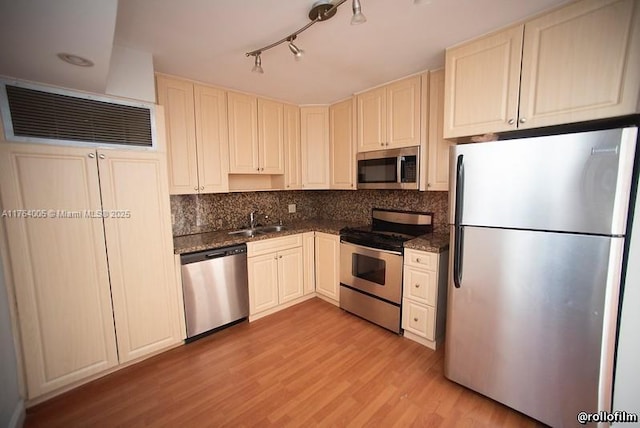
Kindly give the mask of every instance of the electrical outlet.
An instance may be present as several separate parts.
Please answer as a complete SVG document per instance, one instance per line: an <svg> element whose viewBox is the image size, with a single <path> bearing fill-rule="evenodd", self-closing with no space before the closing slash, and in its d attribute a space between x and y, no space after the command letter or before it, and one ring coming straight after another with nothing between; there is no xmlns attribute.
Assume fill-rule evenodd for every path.
<svg viewBox="0 0 640 428"><path fill-rule="evenodd" d="M296 211L296 204L289 204L288 207L288 212L291 213L295 213Z"/></svg>

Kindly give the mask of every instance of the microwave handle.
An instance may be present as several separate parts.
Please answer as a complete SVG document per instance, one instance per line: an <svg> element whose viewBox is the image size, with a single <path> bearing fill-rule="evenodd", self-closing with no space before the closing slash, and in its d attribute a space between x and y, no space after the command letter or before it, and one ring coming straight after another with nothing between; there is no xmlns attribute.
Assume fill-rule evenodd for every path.
<svg viewBox="0 0 640 428"><path fill-rule="evenodd" d="M402 167L403 157L402 155L398 155L397 158L397 166L396 170L397 180L396 182L398 183L402 183Z"/></svg>

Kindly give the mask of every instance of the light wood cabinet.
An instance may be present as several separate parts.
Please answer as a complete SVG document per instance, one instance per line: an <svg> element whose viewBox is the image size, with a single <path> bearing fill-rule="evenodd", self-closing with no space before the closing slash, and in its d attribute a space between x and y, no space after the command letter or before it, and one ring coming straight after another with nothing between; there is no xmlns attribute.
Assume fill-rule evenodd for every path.
<svg viewBox="0 0 640 428"><path fill-rule="evenodd" d="M229 151L229 173L236 174L284 174L284 104L244 94L229 92L227 96L228 103Z"/></svg>
<svg viewBox="0 0 640 428"><path fill-rule="evenodd" d="M315 232L315 239L316 284L316 293L321 297L328 298L333 304L338 304L339 300L339 271L340 245L339 236L320 232Z"/></svg>
<svg viewBox="0 0 640 428"><path fill-rule="evenodd" d="M444 333L446 310L446 299L448 274L448 251L439 254L407 249L404 255L403 282L402 327L404 331L404 336L435 350L440 343Z"/></svg>
<svg viewBox="0 0 640 428"><path fill-rule="evenodd" d="M182 308L180 290L175 277L169 201L166 184L166 174L162 153L101 150L98 154L98 159L103 210L111 215L105 217L104 222L119 359L120 363L128 362L169 347L180 342L185 337L181 327Z"/></svg>
<svg viewBox="0 0 640 428"><path fill-rule="evenodd" d="M252 321L301 301L304 295L304 263L303 235L299 234L247 243L247 259L249 287L250 321Z"/></svg>
<svg viewBox="0 0 640 428"><path fill-rule="evenodd" d="M156 75L158 103L164 107L166 128L169 192L173 194L184 194L222 192L228 192L228 140L226 95L224 91L216 88L162 75Z"/></svg>
<svg viewBox="0 0 640 428"><path fill-rule="evenodd" d="M284 174L284 104L259 98L257 103L258 111L258 136L259 148L258 152L259 158L260 172L266 174Z"/></svg>
<svg viewBox="0 0 640 428"><path fill-rule="evenodd" d="M164 154L156 152L131 152L22 144L2 144L0 148L0 181L3 210L32 214L5 219L13 272L29 400L104 371L121 363L179 343L185 337L181 329L180 291L175 281Z"/></svg>
<svg viewBox="0 0 640 428"><path fill-rule="evenodd" d="M275 254L267 254L260 256L248 257L247 262L250 302L250 316L277 306L279 297L278 286L278 263Z"/></svg>
<svg viewBox="0 0 640 428"><path fill-rule="evenodd" d="M257 116L257 97L250 95L228 92L227 96L228 106L229 157L229 173L236 173L252 174L260 172L259 155L258 131L257 126L258 121Z"/></svg>
<svg viewBox="0 0 640 428"><path fill-rule="evenodd" d="M420 145L420 76L416 76L401 80L379 88L357 95L357 150L360 152L392 148L408 147Z"/></svg>
<svg viewBox="0 0 640 428"><path fill-rule="evenodd" d="M305 295L311 294L315 292L315 232L305 232L303 235L303 242L304 284L303 288Z"/></svg>
<svg viewBox="0 0 640 428"><path fill-rule="evenodd" d="M329 148L329 111L328 107L301 107L300 111L301 117L301 146L302 168L302 176L303 188L306 190L319 189L329 189L330 183Z"/></svg>
<svg viewBox="0 0 640 428"><path fill-rule="evenodd" d="M443 131L444 95L444 84L445 74L444 69L429 72L428 79L429 94L428 99L428 124L427 139L426 186L426 190L433 191L449 191L449 150L452 143L451 141L444 139ZM427 81L423 81L423 87L427 85Z"/></svg>
<svg viewBox="0 0 640 428"><path fill-rule="evenodd" d="M445 137L452 138L524 128L530 128L631 114L637 112L640 86L640 6L633 0L580 0L517 26L446 50L445 109Z"/></svg>
<svg viewBox="0 0 640 428"><path fill-rule="evenodd" d="M330 189L340 189L355 190L355 160L353 132L354 104L352 99L349 99L333 105L329 107L330 151Z"/></svg>
<svg viewBox="0 0 640 428"><path fill-rule="evenodd" d="M636 112L640 85L640 3L633 0L612 1L608 0L583 0L525 23L518 128L537 127L624 115Z"/></svg>
<svg viewBox="0 0 640 428"><path fill-rule="evenodd" d="M302 188L302 166L300 134L300 108L292 105L284 105L284 139L285 161L285 173L284 177L286 190L297 190Z"/></svg>

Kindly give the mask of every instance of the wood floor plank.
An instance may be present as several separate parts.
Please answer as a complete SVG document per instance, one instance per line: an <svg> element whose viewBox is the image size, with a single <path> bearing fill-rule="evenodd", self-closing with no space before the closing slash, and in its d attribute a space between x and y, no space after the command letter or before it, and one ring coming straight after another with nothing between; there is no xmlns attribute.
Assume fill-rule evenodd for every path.
<svg viewBox="0 0 640 428"><path fill-rule="evenodd" d="M251 323L241 323L104 377L27 410L26 427L232 427L389 426L443 427L462 426L485 427L537 427L539 423L502 405L447 380L443 375L443 350L433 351L343 311L319 299L313 299Z"/></svg>

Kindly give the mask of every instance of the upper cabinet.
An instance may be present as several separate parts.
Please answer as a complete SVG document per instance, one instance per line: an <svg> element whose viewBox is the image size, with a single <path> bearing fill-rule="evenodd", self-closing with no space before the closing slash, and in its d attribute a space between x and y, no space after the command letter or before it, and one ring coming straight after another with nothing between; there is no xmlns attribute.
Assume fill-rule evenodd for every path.
<svg viewBox="0 0 640 428"><path fill-rule="evenodd" d="M304 190L319 189L328 189L330 185L329 146L329 107L301 107L300 111L301 117L301 147L302 169L302 182Z"/></svg>
<svg viewBox="0 0 640 428"><path fill-rule="evenodd" d="M300 133L300 108L293 105L284 105L284 137L285 167L284 186L286 190L296 190L302 188L301 150Z"/></svg>
<svg viewBox="0 0 640 428"><path fill-rule="evenodd" d="M640 6L633 0L581 0L518 26L448 49L446 55L444 134L446 139L523 128L530 128L630 114L637 111L640 85Z"/></svg>
<svg viewBox="0 0 640 428"><path fill-rule="evenodd" d="M395 82L385 86L357 95L357 150L360 152L392 148L407 147L420 145L420 75Z"/></svg>
<svg viewBox="0 0 640 428"><path fill-rule="evenodd" d="M258 98L251 95L229 92L228 97L229 141L229 173L238 174L284 174L284 106L280 103Z"/></svg>
<svg viewBox="0 0 640 428"><path fill-rule="evenodd" d="M425 106L428 102L428 128L426 132L428 140L426 152L427 156L426 169L426 190L433 191L447 191L449 186L449 149L452 144L451 141L444 139L443 132L444 92L445 73L443 69L428 72L428 100L425 100ZM427 76L423 75L423 88L427 86L426 80Z"/></svg>
<svg viewBox="0 0 640 428"><path fill-rule="evenodd" d="M349 99L333 105L329 107L330 151L330 189L342 189L355 190L355 157L353 139L354 104L352 99Z"/></svg>
<svg viewBox="0 0 640 428"><path fill-rule="evenodd" d="M228 192L228 151L227 110L225 92L220 89L162 75L157 75L157 87L158 103L164 106L167 144L167 153L169 173L169 190L171 194Z"/></svg>

